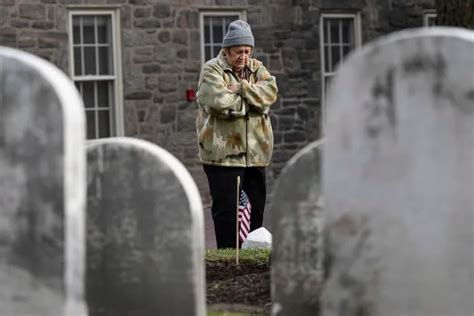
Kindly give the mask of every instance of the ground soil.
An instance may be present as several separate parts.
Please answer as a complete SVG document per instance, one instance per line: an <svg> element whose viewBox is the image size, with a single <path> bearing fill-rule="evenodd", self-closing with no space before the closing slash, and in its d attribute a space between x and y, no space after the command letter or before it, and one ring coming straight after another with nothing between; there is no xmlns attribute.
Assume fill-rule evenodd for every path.
<svg viewBox="0 0 474 316"><path fill-rule="evenodd" d="M270 273L268 264L260 265L251 264L243 262L238 265L234 262L211 261L206 263L207 301L210 310L218 310L232 312L242 312L260 315L269 315L271 306L270 289Z"/></svg>

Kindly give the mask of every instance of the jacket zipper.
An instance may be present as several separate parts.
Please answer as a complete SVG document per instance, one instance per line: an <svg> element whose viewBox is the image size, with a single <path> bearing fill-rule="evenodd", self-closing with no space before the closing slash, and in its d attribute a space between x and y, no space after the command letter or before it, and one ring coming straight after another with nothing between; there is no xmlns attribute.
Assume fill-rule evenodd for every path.
<svg viewBox="0 0 474 316"><path fill-rule="evenodd" d="M245 121L245 137L246 143L245 141L246 147L245 164L247 168L248 166L248 118L249 120L248 112L246 112L244 117ZM240 87L241 106L242 109L244 105L243 106L242 88L242 84Z"/></svg>
<svg viewBox="0 0 474 316"><path fill-rule="evenodd" d="M248 113L246 113L245 116L245 125L246 141L246 167L248 167L248 126L247 126L249 118L248 115Z"/></svg>
<svg viewBox="0 0 474 316"><path fill-rule="evenodd" d="M244 117L245 121L245 131L246 147L245 164L247 168L248 166L248 123L249 117L248 112L246 112ZM243 104L242 89L242 85L240 85L240 91L241 103L241 107L242 109L244 105ZM242 76L237 76L240 83L242 80ZM245 68L241 71L245 74Z"/></svg>

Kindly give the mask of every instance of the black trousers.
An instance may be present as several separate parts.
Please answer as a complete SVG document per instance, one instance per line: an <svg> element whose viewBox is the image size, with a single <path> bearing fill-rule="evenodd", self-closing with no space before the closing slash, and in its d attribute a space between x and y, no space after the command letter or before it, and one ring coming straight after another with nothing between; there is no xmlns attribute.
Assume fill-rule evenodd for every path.
<svg viewBox="0 0 474 316"><path fill-rule="evenodd" d="M212 206L211 208L215 231L217 248L236 248L236 219L237 197L237 177L240 176L241 184L251 203L251 219L250 232L261 227L262 227L264 210L266 199L266 179L264 167L228 167L209 165L204 164L203 167L208 179L209 186L212 199Z"/></svg>

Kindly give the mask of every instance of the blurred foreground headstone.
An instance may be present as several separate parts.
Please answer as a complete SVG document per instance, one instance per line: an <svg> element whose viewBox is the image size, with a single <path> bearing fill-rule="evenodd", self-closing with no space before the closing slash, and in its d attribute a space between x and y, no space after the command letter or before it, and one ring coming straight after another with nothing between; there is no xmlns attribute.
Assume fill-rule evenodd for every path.
<svg viewBox="0 0 474 316"><path fill-rule="evenodd" d="M84 123L82 102L72 82L56 67L37 57L14 49L0 47L0 316L86 316L86 308L83 301L84 253L85 157L84 146Z"/></svg>
<svg viewBox="0 0 474 316"><path fill-rule="evenodd" d="M473 246L474 242L474 93L473 70L474 32L456 28L432 28L406 31L390 35L367 46L349 58L339 69L332 83L327 105L328 119L325 134L328 140L324 152L323 182L328 239L327 247L328 275L323 294L323 316L341 315L388 316L411 315L423 316L442 315L468 316L473 314L474 280Z"/></svg>

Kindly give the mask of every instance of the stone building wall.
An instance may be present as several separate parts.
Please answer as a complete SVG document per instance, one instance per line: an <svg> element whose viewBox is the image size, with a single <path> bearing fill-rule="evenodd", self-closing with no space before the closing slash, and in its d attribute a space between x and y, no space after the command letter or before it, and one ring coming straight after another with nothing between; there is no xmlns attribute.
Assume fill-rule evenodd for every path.
<svg viewBox="0 0 474 316"><path fill-rule="evenodd" d="M15 47L43 57L67 72L69 68L67 8L82 6L107 6L120 9L121 19L124 110L124 124L125 136L137 137L151 141L165 148L184 163L195 179L203 195L204 201L208 200L206 180L197 158L197 149L194 126L197 105L193 102L186 102L185 89L196 88L201 64L199 24L199 12L203 9L242 9L247 11L247 20L252 27L256 42L255 57L263 61L271 73L276 76L279 89L279 98L271 114L275 139L274 161L268 171L268 181L270 186L280 173L281 169L291 156L308 143L321 136L321 89L319 20L322 12L360 12L363 43L395 30L422 25L423 10L434 8L434 0L169 0L0 0L0 45Z"/></svg>

